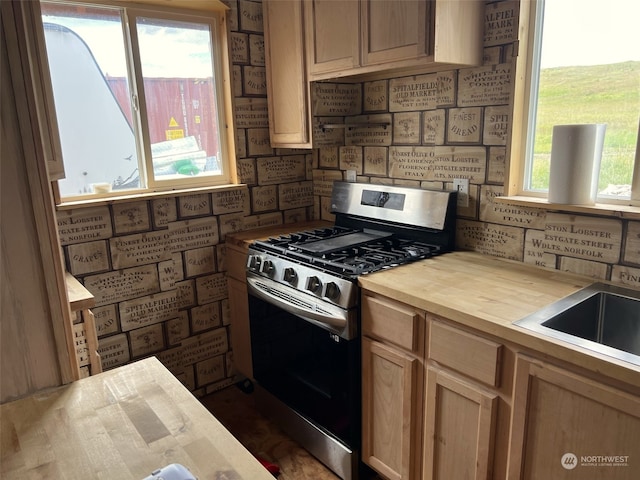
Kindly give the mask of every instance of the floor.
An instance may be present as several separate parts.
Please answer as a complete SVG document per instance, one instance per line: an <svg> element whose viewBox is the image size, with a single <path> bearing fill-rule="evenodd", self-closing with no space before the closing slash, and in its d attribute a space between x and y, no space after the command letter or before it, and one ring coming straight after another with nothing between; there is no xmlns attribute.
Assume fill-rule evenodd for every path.
<svg viewBox="0 0 640 480"><path fill-rule="evenodd" d="M280 466L279 480L340 480L339 478L287 436L274 424L256 411L252 395L243 393L237 386L231 386L200 399L203 405L254 455Z"/></svg>

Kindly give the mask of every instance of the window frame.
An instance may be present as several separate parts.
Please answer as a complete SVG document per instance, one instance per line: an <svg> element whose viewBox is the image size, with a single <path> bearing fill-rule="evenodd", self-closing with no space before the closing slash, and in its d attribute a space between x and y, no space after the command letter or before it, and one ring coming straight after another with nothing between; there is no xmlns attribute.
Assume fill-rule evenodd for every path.
<svg viewBox="0 0 640 480"><path fill-rule="evenodd" d="M511 140L508 146L507 158L510 160L505 173L505 184L503 201L516 200L520 203L525 203L530 198L532 205L548 204L548 192L525 190L526 176L529 166L527 162L534 144L528 140L533 129L529 126L532 118L531 111L537 108L537 98L535 94L538 84L539 60L539 50L537 42L544 11L544 0L520 0L519 25L520 34L515 47L515 76L513 95L513 115L511 123ZM632 179L631 199L619 199L598 197L595 209L614 210L618 207L631 207L635 213L640 204L640 124L639 124ZM568 210L574 210L569 207L564 208Z"/></svg>
<svg viewBox="0 0 640 480"><path fill-rule="evenodd" d="M233 95L231 89L231 65L228 47L229 43L229 30L227 26L227 12L229 8L218 0L210 0L205 11L201 2L185 1L181 8L169 8L155 4L157 0L144 0L140 3L119 2L104 0L81 1L75 0L46 0L50 2L103 7L122 8L123 35L129 64L130 95L135 98L136 108L132 108L132 114L138 117L137 121L140 128L133 128L138 150L145 157L139 161L144 170L146 187L103 193L95 193L61 197L57 178L51 177L54 199L57 206L84 204L113 200L173 192L186 192L237 186L234 124L233 119ZM210 25L212 58L220 156L219 160L221 175L165 180L154 179L150 143L148 134L149 122L146 118L146 107L135 23L136 16L165 20L188 21ZM44 62L48 62L41 15L36 15L34 28L39 32L39 48ZM61 143L54 109L48 117L50 129L54 134L53 145ZM44 93L53 105L53 91L47 69L42 82L47 84ZM59 161L64 165L62 156Z"/></svg>

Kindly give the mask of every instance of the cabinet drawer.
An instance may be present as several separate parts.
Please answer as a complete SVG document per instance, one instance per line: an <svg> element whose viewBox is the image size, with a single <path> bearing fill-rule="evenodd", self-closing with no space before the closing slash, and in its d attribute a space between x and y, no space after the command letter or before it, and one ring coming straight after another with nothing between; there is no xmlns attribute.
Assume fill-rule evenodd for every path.
<svg viewBox="0 0 640 480"><path fill-rule="evenodd" d="M362 295L362 329L364 335L370 335L390 342L409 351L422 354L424 342L424 318L420 313L411 307L385 298Z"/></svg>
<svg viewBox="0 0 640 480"><path fill-rule="evenodd" d="M452 327L432 319L430 326L429 358L441 364L449 367L472 378L491 386L498 387L500 383L500 365L502 350L502 345L461 330Z"/></svg>

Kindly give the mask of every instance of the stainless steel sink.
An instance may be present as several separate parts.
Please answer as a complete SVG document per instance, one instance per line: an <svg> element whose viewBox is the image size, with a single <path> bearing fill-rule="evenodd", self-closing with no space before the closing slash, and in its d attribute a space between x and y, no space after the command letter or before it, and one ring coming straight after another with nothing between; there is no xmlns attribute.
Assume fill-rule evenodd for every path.
<svg viewBox="0 0 640 480"><path fill-rule="evenodd" d="M599 283L594 283L514 323L524 328L576 345L640 366L640 291Z"/></svg>

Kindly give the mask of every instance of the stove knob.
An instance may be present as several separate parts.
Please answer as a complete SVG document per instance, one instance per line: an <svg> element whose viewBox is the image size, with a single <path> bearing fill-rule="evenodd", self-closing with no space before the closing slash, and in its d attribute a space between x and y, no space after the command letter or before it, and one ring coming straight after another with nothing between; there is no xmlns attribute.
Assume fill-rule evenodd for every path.
<svg viewBox="0 0 640 480"><path fill-rule="evenodd" d="M287 283L293 284L296 282L297 278L297 274L294 269L294 268L290 267L286 267L283 273L283 277L284 281L289 282Z"/></svg>
<svg viewBox="0 0 640 480"><path fill-rule="evenodd" d="M250 255L248 259L248 268L255 271L259 271L261 263L262 263L261 257L258 255Z"/></svg>
<svg viewBox="0 0 640 480"><path fill-rule="evenodd" d="M336 300L340 295L340 290L337 284L333 282L330 282L326 284L325 291L325 297L326 297L332 300Z"/></svg>
<svg viewBox="0 0 640 480"><path fill-rule="evenodd" d="M318 277L316 276L312 276L307 279L307 282L306 289L314 293L318 294L321 292L322 288L322 283Z"/></svg>
<svg viewBox="0 0 640 480"><path fill-rule="evenodd" d="M262 263L261 272L265 273L269 276L273 276L275 272L275 267L272 261L268 260L266 260Z"/></svg>

